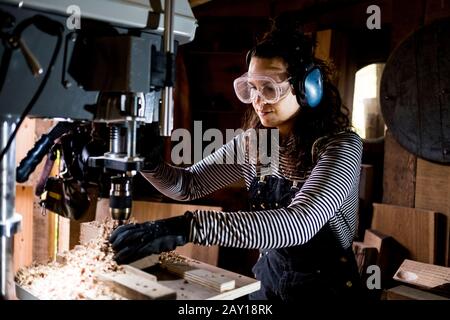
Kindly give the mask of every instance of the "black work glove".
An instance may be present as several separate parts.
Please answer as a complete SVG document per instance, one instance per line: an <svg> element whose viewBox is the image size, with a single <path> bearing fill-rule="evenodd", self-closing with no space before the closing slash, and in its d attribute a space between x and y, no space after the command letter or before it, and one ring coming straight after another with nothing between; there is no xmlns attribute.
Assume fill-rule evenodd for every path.
<svg viewBox="0 0 450 320"><path fill-rule="evenodd" d="M116 251L114 258L119 264L128 263L156 253L173 250L178 246L184 245L188 242L192 217L192 212L187 212L183 215L165 219L135 224L122 225L112 232L109 240L113 249Z"/></svg>

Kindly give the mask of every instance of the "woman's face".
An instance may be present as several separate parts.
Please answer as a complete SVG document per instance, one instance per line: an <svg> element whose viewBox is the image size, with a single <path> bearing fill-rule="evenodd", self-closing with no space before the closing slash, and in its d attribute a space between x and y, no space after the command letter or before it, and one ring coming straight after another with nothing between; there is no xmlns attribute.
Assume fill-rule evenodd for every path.
<svg viewBox="0 0 450 320"><path fill-rule="evenodd" d="M298 112L300 107L293 92L291 86L278 102L271 104L265 103L264 99L258 97L253 103L253 107L261 122L266 127L279 128L281 135L285 135L291 132L294 121L294 117ZM259 74L269 76L279 83L287 79L287 70L285 62L280 58L266 58L252 57L249 67L248 72L252 74ZM252 84L258 89L259 84L256 79ZM290 83L284 83L284 85L290 86Z"/></svg>

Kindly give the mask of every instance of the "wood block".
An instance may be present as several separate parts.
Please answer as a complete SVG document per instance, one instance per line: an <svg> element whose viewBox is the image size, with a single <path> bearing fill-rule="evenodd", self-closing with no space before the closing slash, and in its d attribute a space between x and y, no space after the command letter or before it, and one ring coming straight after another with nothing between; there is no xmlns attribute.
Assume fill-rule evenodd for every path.
<svg viewBox="0 0 450 320"><path fill-rule="evenodd" d="M137 268L130 265L124 265L120 266L122 267L126 274L133 275L137 276L143 279L146 279L152 281L157 281L157 277L149 273L143 271Z"/></svg>
<svg viewBox="0 0 450 320"><path fill-rule="evenodd" d="M380 267L382 288L388 288L392 286L392 278L398 268L402 262L407 256L407 250L391 237L376 230L370 229L366 229L364 237L364 245L375 248L377 252L376 260L375 264Z"/></svg>
<svg viewBox="0 0 450 320"><path fill-rule="evenodd" d="M385 291L385 300L449 300L449 299L438 295L421 290L414 288L402 285L389 289Z"/></svg>
<svg viewBox="0 0 450 320"><path fill-rule="evenodd" d="M450 281L450 268L405 259L394 276L395 280L428 289L439 290L443 290L448 295L450 295L450 289L449 285Z"/></svg>
<svg viewBox="0 0 450 320"><path fill-rule="evenodd" d="M391 237L382 233L376 230L371 229L367 229L365 232L364 239L364 244L375 247L379 253L383 250L383 246L386 244L386 240Z"/></svg>
<svg viewBox="0 0 450 320"><path fill-rule="evenodd" d="M418 159L417 166L415 207L418 208L437 211L445 216L447 221L443 223L443 239L438 241L442 244L445 254L444 265L450 266L450 166L433 163L422 159Z"/></svg>
<svg viewBox="0 0 450 320"><path fill-rule="evenodd" d="M43 214L40 206L35 202L33 213L33 232L32 255L32 260L38 263L43 263L47 262L50 258L51 254L50 247L50 221L52 214Z"/></svg>
<svg viewBox="0 0 450 320"><path fill-rule="evenodd" d="M374 203L374 208L372 224L372 228L392 237L409 251L409 258L422 262L429 263L435 263L436 259L436 230L437 212L430 210L426 210Z"/></svg>
<svg viewBox="0 0 450 320"><path fill-rule="evenodd" d="M98 274L96 278L111 287L117 293L129 299L144 300L167 299L176 299L176 292L173 290L158 283L152 279L131 273L127 272L123 274L121 273Z"/></svg>
<svg viewBox="0 0 450 320"><path fill-rule="evenodd" d="M138 269L144 269L149 268L155 265L159 264L159 256L158 254L155 254L151 255L135 261L129 264L131 266Z"/></svg>
<svg viewBox="0 0 450 320"><path fill-rule="evenodd" d="M361 242L356 242L356 241L352 243L352 247L355 257L360 275L364 278L367 274L366 272L368 266L377 264L378 253L378 249L365 243Z"/></svg>
<svg viewBox="0 0 450 320"><path fill-rule="evenodd" d="M235 288L235 280L229 278L222 274L217 274L209 271L196 268L187 264L181 263L173 263L163 262L162 267L186 280L202 285L220 292L231 290Z"/></svg>
<svg viewBox="0 0 450 320"><path fill-rule="evenodd" d="M204 270L235 281L235 289L219 292L213 289L197 283L193 283L182 278L175 279L171 278L167 280L159 278L158 283L171 288L177 292L177 299L200 300L226 300L239 298L260 289L260 281L256 280L252 278L219 268L215 266L181 256L179 256L184 263L196 269ZM159 263L159 255L153 255L132 263L131 265L144 269L154 266ZM165 270L163 267L161 270Z"/></svg>
<svg viewBox="0 0 450 320"><path fill-rule="evenodd" d="M62 216L57 215L57 227L56 225L57 230L56 235L57 233L57 253L60 254L64 252L68 251L71 249L70 242L71 226L71 222L69 218L66 218Z"/></svg>

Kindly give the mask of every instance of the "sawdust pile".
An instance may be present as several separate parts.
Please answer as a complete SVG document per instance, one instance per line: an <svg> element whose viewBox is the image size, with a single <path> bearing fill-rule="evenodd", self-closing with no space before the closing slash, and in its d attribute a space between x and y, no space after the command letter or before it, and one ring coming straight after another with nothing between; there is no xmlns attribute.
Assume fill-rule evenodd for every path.
<svg viewBox="0 0 450 320"><path fill-rule="evenodd" d="M122 268L113 260L114 253L107 239L108 239L111 232L116 226L117 222L109 219L102 222L92 222L99 230L98 236L87 243L83 245L78 245L73 249L58 256L57 261L53 261L46 264L34 264L29 267L20 269L16 274L15 281L22 287L40 299L51 300L106 299L125 299L101 282L97 281L95 275L98 274L124 272Z"/></svg>

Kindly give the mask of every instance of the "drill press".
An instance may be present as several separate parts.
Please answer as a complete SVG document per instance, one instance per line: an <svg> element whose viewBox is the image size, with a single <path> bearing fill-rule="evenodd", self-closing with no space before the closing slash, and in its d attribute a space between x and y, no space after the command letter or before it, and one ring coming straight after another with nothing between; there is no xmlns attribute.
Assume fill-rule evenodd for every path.
<svg viewBox="0 0 450 320"><path fill-rule="evenodd" d="M90 166L101 167L114 173L111 181L110 202L112 217L120 220L129 218L131 211L131 179L142 166L143 160L136 152L137 128L142 124L159 123L161 134L167 136L171 134L173 108L171 90L174 79L174 58L176 46L193 40L197 24L187 0L150 1L146 0L0 0L0 32L2 43L0 47L0 96L1 114L0 147L3 154L0 164L0 241L0 299L15 296L12 278L12 237L20 225L20 216L14 211L15 189L15 129L26 116L55 119L102 122L110 127L109 151L102 156L89 159ZM35 156L43 156L42 149L36 148ZM77 8L78 14L71 14L70 8ZM74 24L72 19L81 19Z"/></svg>

